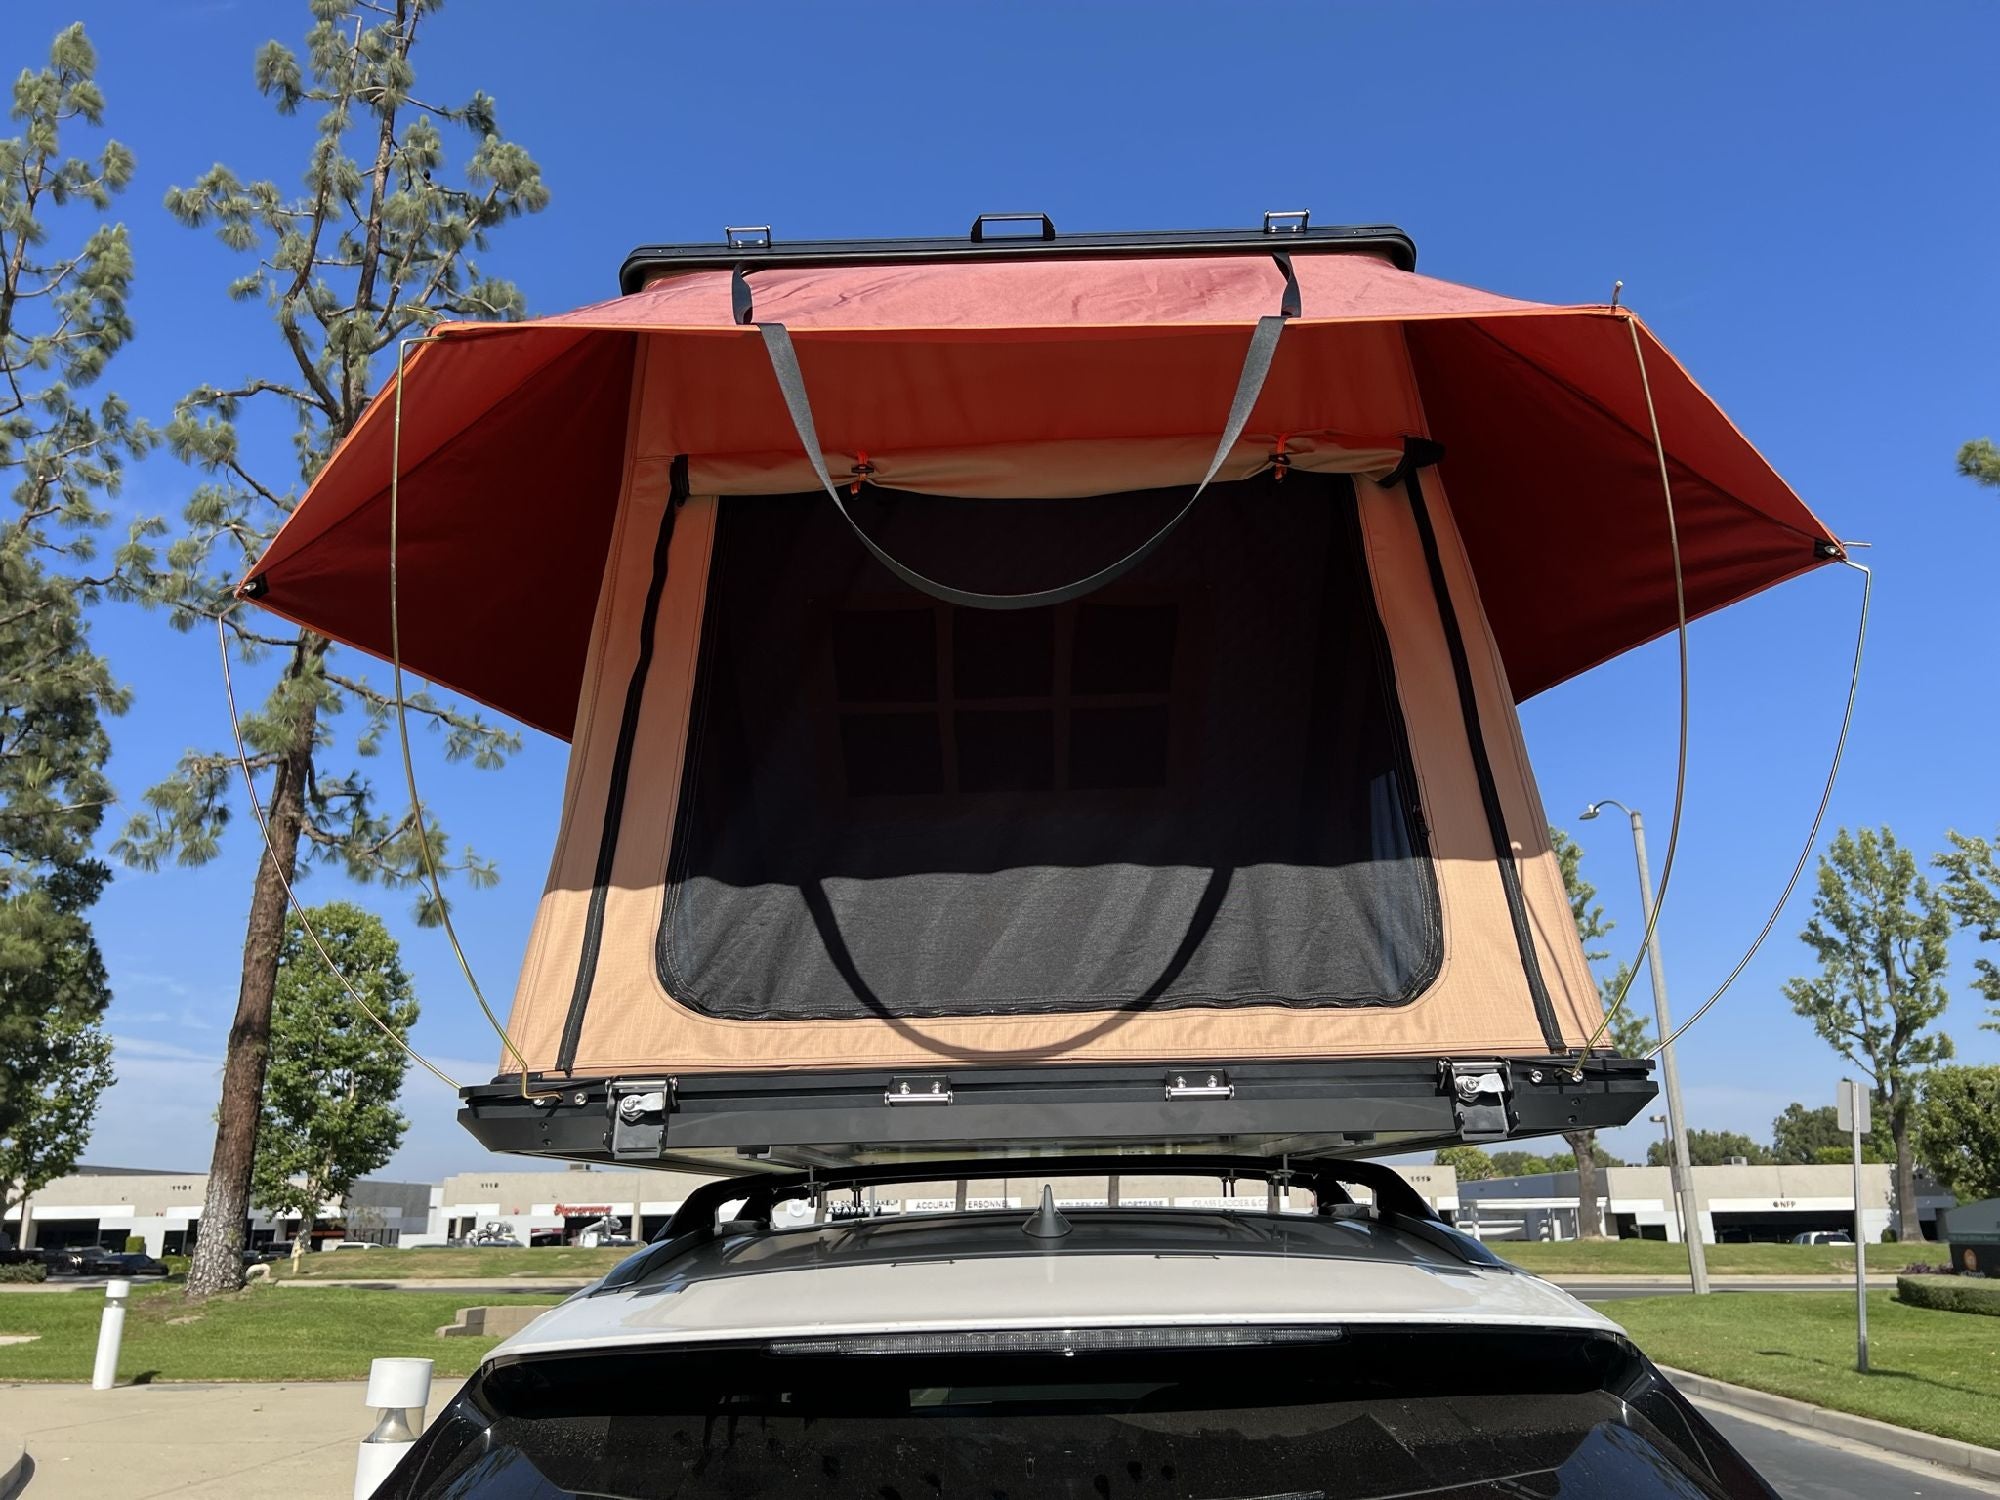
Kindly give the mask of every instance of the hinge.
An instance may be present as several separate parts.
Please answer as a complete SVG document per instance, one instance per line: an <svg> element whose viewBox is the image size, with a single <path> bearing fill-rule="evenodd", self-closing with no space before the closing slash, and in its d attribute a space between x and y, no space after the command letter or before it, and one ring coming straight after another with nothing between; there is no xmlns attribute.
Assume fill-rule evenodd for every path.
<svg viewBox="0 0 2000 1500"><path fill-rule="evenodd" d="M1220 1070L1203 1068L1190 1070L1177 1070L1165 1079L1164 1096L1166 1101L1194 1099L1233 1099L1234 1087L1226 1073Z"/></svg>
<svg viewBox="0 0 2000 1500"><path fill-rule="evenodd" d="M675 1106L675 1080L668 1078L613 1081L607 1088L607 1109L610 1119L609 1141L612 1157L622 1159L647 1159L659 1157L663 1152L668 1118Z"/></svg>
<svg viewBox="0 0 2000 1500"><path fill-rule="evenodd" d="M1517 1118L1511 1106L1512 1083L1508 1064L1503 1060L1471 1061L1440 1060L1440 1088L1451 1098L1460 1140L1470 1143L1507 1139Z"/></svg>
<svg viewBox="0 0 2000 1500"><path fill-rule="evenodd" d="M938 1076L892 1078L884 1096L886 1105L948 1105L953 1101L953 1093L948 1079Z"/></svg>

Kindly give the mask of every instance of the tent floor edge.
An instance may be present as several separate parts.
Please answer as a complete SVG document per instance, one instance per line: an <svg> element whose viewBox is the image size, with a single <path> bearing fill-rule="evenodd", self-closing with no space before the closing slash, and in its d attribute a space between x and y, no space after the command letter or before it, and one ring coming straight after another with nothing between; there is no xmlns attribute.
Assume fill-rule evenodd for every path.
<svg viewBox="0 0 2000 1500"><path fill-rule="evenodd" d="M706 1173L1049 1153L1054 1148L1139 1157L1199 1150L1239 1156L1351 1159L1629 1124L1657 1095L1651 1064L1640 1059L1485 1054L1466 1058L1409 1057L1169 1066L1140 1064L738 1073L569 1079L554 1102L523 1097L516 1077L464 1089L460 1121L487 1149L598 1164L675 1166ZM1480 1111L1466 1110L1465 1079L1498 1074L1501 1087L1477 1092Z"/></svg>

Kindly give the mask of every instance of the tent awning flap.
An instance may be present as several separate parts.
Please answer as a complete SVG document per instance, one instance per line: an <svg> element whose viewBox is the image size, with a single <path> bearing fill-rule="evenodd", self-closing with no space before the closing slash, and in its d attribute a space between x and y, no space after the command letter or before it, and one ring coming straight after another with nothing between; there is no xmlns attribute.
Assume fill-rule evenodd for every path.
<svg viewBox="0 0 2000 1500"><path fill-rule="evenodd" d="M400 555L403 658L408 668L561 737L570 734L619 486L636 359L643 343L652 407L642 458L687 453L696 469L767 473L801 454L757 331L733 323L728 272L695 271L660 279L631 296L534 322L451 326L410 354L404 375ZM1675 590L1653 441L1624 310L1544 307L1405 272L1367 255L1323 254L1296 258L1304 315L1287 328L1242 448L1305 436L1321 449L1377 453L1404 434L1414 408L1440 443L1461 531L1514 693L1523 698L1672 628ZM791 329L835 477L865 452L888 486L955 493L953 453L1108 440L1195 455L1180 483L1196 480L1222 422L1252 324L1273 307L1284 280L1268 254L1041 260L761 269L750 278L758 316ZM1690 612L1716 609L1821 563L1832 535L1643 326L1640 332L1675 493ZM393 388L379 396L255 568L267 608L369 652L388 655L387 505L394 438ZM1406 342L1417 391L1380 389L1368 379L1383 341Z"/></svg>

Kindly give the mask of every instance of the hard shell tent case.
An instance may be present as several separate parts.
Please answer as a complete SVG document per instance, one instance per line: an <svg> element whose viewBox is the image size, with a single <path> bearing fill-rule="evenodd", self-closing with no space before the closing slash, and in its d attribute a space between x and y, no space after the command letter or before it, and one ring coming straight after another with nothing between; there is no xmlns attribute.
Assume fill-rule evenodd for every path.
<svg viewBox="0 0 2000 1500"><path fill-rule="evenodd" d="M537 1099L513 1084L467 1090L465 1119L491 1145L577 1157L750 1153L775 1161L960 1149L967 1141L1135 1150L1199 1140L1226 1150L1358 1152L1400 1144L1622 1124L1651 1095L1643 1066L1569 1059L1597 1024L1596 999L1578 949L1527 768L1508 673L1533 688L1661 629L1658 539L1638 562L1616 550L1602 558L1612 586L1583 594L1567 635L1538 620L1494 550L1518 520L1488 515L1498 486L1520 513L1571 516L1587 542L1644 535L1629 489L1633 458L1651 457L1605 344L1623 314L1537 308L1409 276L1409 243L1392 230L782 247L739 243L705 263L701 252L640 251L625 272L641 288L607 307L546 321L537 357L488 344L485 418L419 405L423 362L472 351L464 337L419 351L406 378L412 411L433 412L404 465L403 576L491 557L466 529L466 494L482 463L503 511L537 474L509 475L487 452L554 382L580 404L563 492L592 502L575 512L588 559L605 492L615 495L586 650L539 642L516 678L497 679L453 645L467 623L423 614L428 595L405 592L405 657L433 675L545 725L567 680L577 706L564 832L526 964L513 1029L535 1070ZM808 930L785 884L741 878L717 822L695 907L747 919L676 934L657 903L689 882L686 814L706 762L692 752L727 598L704 601L713 577L741 593L717 537L823 524L841 497L817 457L890 508L874 516L890 536L902 515L969 517L966 533L1149 486L1186 485L1201 469L1242 346L1243 308L1278 300L1305 320L1279 347L1253 421L1216 452L1217 498L1190 525L1209 526L1200 560L1185 532L1148 563L1200 571L1222 507L1264 523L1309 492L1353 509L1367 588L1386 646L1397 731L1407 728L1410 829L1387 833L1386 869L1427 862L1441 898L1442 962L1395 971L1417 987L1385 1009L1334 997L1259 1004L1263 978L1234 999L1212 987L1184 998L1149 990L1096 1013L1073 1002L1022 1007L997 999L1007 987L929 1012L937 966L912 968L885 1008L852 962L841 968L842 922L894 882L850 881L846 911L811 913L842 982L875 1011L813 1014L814 996L842 985L806 984L793 1018L690 1007L661 985L676 941L699 958L742 945L732 932ZM1703 441L1673 454L1694 612L1718 606L1838 554L1838 547L1651 340L1664 409ZM367 561L378 557L381 491L368 474L366 421L254 575L267 604L344 638L380 650L380 619L354 599ZM857 808L884 792L1020 792L1044 724L1106 714L1079 698L1010 708L1016 743L985 768L950 760L933 786L935 749L883 758L878 727L833 753L835 792ZM1156 435L1068 437L1058 405L1035 406L1037 387L1070 381L1069 404L1123 387L1065 375L1078 361L1110 360L1128 382L1133 338L1169 378L1121 418L1120 432L1157 414ZM1043 413L1033 441L912 442L896 423L937 433L938 387ZM1568 443L1571 466L1551 462L1549 483L1524 486L1511 444ZM1058 326L1034 297L1122 310L1123 326ZM836 268L859 267L884 311L866 338ZM1286 912L1249 878L1248 907L1225 929L1253 937ZM760 373L742 354L764 298L794 327L759 329L772 363ZM867 705L845 704L838 662L814 711L846 728ZM503 567L485 606L489 634L517 633ZM1444 480L1463 481L1480 503L1469 549ZM929 678L910 722L936 715L948 740L955 712ZM1594 508L1548 492L1567 477L1599 480ZM1089 967L1097 946L1088 926L1055 969ZM1071 617L1057 658L1083 660L1087 622ZM731 665L747 692L769 690L753 655ZM933 377L915 388L884 381L895 358ZM1057 577L1116 549L1084 548L1051 564ZM959 423L990 439L1001 421L975 406ZM1376 782L1395 782L1381 744L1362 756ZM865 956L906 958L905 930ZM986 298L971 332L953 327L966 302ZM771 699L794 709L811 695L786 684ZM1239 590L1225 613L1231 625L1255 601ZM621 454L622 478L604 466L607 433ZM1466 433L1460 465L1431 466ZM515 444L506 456L525 472L539 457ZM939 642L955 634L956 611L938 616ZM603 425L614 400L626 407L622 429ZM830 584L836 614L856 585ZM1575 544L1568 528L1549 537L1549 551ZM868 527L860 541L896 569ZM732 403L715 407L696 370ZM1571 342L1558 346L1537 330L1560 326Z"/></svg>

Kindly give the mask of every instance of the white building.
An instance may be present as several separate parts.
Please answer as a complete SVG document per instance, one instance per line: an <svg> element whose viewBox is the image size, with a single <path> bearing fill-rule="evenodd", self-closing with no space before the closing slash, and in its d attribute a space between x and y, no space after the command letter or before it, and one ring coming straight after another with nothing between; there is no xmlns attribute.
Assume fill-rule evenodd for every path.
<svg viewBox="0 0 2000 1500"><path fill-rule="evenodd" d="M468 1173L446 1178L425 1235L404 1235L402 1243L435 1243L464 1238L491 1226L526 1245L538 1236L570 1238L606 1215L622 1220L629 1235L644 1240L659 1228L703 1177L678 1172L578 1168L570 1170ZM839 1195L830 1206L832 1214L930 1212L955 1209L1033 1207L1046 1184L1052 1186L1058 1206L1081 1207L1105 1204L1111 1190L1106 1179L1024 1176L962 1185L950 1179L874 1189L858 1205ZM1267 1197L1263 1183L1245 1183L1231 1196L1214 1177L1133 1177L1119 1182L1118 1201L1124 1206L1266 1207ZM1450 1217L1459 1207L1456 1175L1452 1168L1426 1165L1396 1168L1443 1216Z"/></svg>
<svg viewBox="0 0 2000 1500"><path fill-rule="evenodd" d="M149 1254L184 1253L192 1244L206 1194L208 1175L85 1165L32 1194L24 1211L18 1205L9 1211L0 1235L15 1244L47 1248L80 1245L122 1249L128 1237L141 1237ZM427 1228L435 1189L425 1184L405 1184L368 1179L357 1182L347 1202L331 1201L321 1212L319 1238L346 1236L389 1245ZM297 1235L298 1215L273 1216L258 1210L248 1222L250 1245L286 1244Z"/></svg>
<svg viewBox="0 0 2000 1500"><path fill-rule="evenodd" d="M1690 1170L1703 1242L1784 1241L1801 1232L1823 1230L1853 1232L1855 1203L1851 1165L1696 1166ZM1577 1238L1579 1206L1575 1172L1464 1182L1459 1189L1458 1225L1489 1240ZM1603 1200L1601 1230L1606 1236L1683 1240L1680 1216L1667 1167L1607 1167L1599 1172ZM1862 1166L1862 1225L1867 1240L1878 1243L1894 1224L1893 1168L1885 1163ZM1918 1198L1923 1237L1934 1237L1937 1211L1953 1206L1952 1196L1920 1177ZM1903 1240L1920 1238L1917 1232L1905 1232Z"/></svg>

